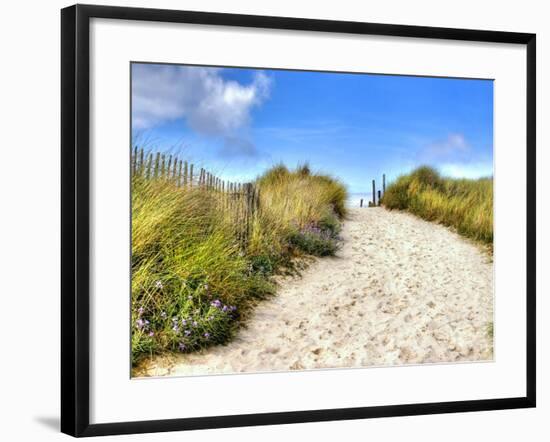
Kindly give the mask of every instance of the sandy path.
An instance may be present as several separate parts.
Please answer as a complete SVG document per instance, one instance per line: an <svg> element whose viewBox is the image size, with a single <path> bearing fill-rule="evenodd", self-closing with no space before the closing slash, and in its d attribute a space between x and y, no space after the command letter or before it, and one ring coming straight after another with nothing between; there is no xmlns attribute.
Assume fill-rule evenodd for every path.
<svg viewBox="0 0 550 442"><path fill-rule="evenodd" d="M178 375L340 367L490 360L492 356L492 340L487 331L493 313L493 269L489 257L475 246L444 227L432 224L405 213L391 212L381 208L353 209L342 233L344 244L336 257L319 259L304 271L302 276L285 281L274 298L260 303L248 323L228 346L218 346L199 353L158 358L141 368L139 375Z"/></svg>

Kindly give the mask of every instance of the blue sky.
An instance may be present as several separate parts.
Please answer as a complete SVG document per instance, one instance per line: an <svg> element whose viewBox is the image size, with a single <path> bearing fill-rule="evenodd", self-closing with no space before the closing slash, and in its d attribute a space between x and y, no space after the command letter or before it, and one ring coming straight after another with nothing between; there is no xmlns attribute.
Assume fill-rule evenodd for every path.
<svg viewBox="0 0 550 442"><path fill-rule="evenodd" d="M489 80L451 79L423 77L201 67L147 64L132 64L132 126L133 142L151 149L174 153L208 169L225 179L246 181L252 179L273 165L282 162L291 167L308 162L312 169L340 177L352 193L369 192L371 179L378 180L384 172L390 180L422 164L434 166L445 175L472 178L493 175L493 82Z"/></svg>

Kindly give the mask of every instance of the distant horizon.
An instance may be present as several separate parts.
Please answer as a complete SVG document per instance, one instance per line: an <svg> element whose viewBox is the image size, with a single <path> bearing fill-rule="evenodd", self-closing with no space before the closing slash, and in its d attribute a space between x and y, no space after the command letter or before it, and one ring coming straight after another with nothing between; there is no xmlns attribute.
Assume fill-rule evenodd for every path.
<svg viewBox="0 0 550 442"><path fill-rule="evenodd" d="M135 63L132 67L132 145L179 155L231 181L251 181L276 164L283 163L291 169L307 162L313 171L329 174L343 181L351 194L370 194L371 179L381 180L383 173L389 182L423 164L433 166L444 176L456 178L493 177L493 81L489 80L297 71Z"/></svg>

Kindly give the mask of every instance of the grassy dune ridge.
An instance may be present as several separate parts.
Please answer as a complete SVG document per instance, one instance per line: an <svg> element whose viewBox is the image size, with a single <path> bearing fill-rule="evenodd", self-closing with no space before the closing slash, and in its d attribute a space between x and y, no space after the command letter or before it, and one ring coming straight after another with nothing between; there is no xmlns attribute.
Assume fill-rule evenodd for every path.
<svg viewBox="0 0 550 442"><path fill-rule="evenodd" d="M134 175L132 183L132 359L134 364L147 355L169 351L190 352L213 344L226 342L257 300L274 293L275 289L270 277L283 267L291 266L293 258L302 255L331 255L337 250L337 236L345 211L346 189L340 182L329 176L312 173L306 165L292 171L279 164L257 179L260 192L260 208L253 217L246 249L237 239L238 222L229 206L220 203L220 194L200 188L183 188L166 179L147 179Z"/></svg>
<svg viewBox="0 0 550 442"><path fill-rule="evenodd" d="M426 220L437 222L456 229L458 233L492 247L493 238L493 178L467 179L455 179L442 177L435 169L423 165L409 174L401 176L387 188L382 203L389 209L406 210Z"/></svg>

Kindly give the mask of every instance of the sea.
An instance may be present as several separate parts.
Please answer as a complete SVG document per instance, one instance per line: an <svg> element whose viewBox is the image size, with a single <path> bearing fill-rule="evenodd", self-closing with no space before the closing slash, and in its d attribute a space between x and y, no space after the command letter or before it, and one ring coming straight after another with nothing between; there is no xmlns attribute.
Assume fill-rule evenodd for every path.
<svg viewBox="0 0 550 442"><path fill-rule="evenodd" d="M370 201L372 201L372 192L368 192L370 193L352 193L348 194L348 197L346 201L346 206L349 208L359 208L361 199L363 199L363 207L368 207L369 200Z"/></svg>

